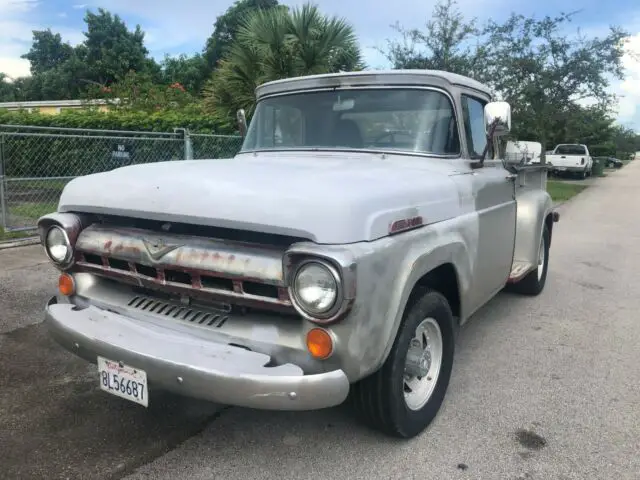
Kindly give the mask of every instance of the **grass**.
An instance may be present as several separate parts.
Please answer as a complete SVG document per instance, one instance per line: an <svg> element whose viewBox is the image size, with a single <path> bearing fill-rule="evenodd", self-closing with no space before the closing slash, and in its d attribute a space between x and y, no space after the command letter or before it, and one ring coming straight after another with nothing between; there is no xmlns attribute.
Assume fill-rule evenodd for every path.
<svg viewBox="0 0 640 480"><path fill-rule="evenodd" d="M7 232L2 228L0 226L0 242L25 238L36 236L36 230L24 232Z"/></svg>
<svg viewBox="0 0 640 480"><path fill-rule="evenodd" d="M558 181L549 180L547 183L547 191L551 197L554 202L562 202L568 200L582 191L588 187L587 185L584 185L569 183Z"/></svg>
<svg viewBox="0 0 640 480"><path fill-rule="evenodd" d="M23 203L18 205L12 206L10 210L11 214L15 216L37 220L42 216L57 211L57 203L45 202L41 202L39 203Z"/></svg>
<svg viewBox="0 0 640 480"><path fill-rule="evenodd" d="M57 210L57 203L51 203L45 202L43 203L27 203L11 206L10 210L11 216L13 216L21 218L25 225L34 224L42 216ZM38 232L34 229L29 231L7 232L0 226L0 242L36 236ZM29 222L26 220L32 220Z"/></svg>

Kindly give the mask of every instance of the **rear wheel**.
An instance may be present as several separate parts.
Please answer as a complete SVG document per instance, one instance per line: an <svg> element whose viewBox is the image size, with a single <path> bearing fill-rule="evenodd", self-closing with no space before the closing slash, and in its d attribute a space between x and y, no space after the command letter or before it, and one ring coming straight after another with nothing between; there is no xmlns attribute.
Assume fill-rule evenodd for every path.
<svg viewBox="0 0 640 480"><path fill-rule="evenodd" d="M368 425L389 435L404 438L411 438L424 430L436 416L445 397L452 369L454 353L454 319L449 305L445 297L436 291L424 289L417 292L408 307L390 353L380 370L354 385L352 391L352 400L358 416Z"/></svg>
<svg viewBox="0 0 640 480"><path fill-rule="evenodd" d="M510 290L525 295L537 295L543 291L545 285L549 261L549 243L550 237L548 227L545 225L540 243L538 262L537 268L528 273L523 279L516 283L510 285Z"/></svg>

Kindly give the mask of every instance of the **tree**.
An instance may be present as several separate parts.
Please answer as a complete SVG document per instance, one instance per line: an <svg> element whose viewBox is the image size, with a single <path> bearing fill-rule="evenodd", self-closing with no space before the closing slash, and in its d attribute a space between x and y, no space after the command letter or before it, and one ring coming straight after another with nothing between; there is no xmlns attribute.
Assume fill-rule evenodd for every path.
<svg viewBox="0 0 640 480"><path fill-rule="evenodd" d="M155 82L152 73L144 72L136 72L132 70L118 80L107 86L92 85L88 88L86 96L88 100L95 99L103 99L110 103L114 110L124 110L150 113L163 110L184 111L191 107L192 112L199 110L194 107L195 98L189 93L183 85L178 82L174 82L170 84L159 84Z"/></svg>
<svg viewBox="0 0 640 480"><path fill-rule="evenodd" d="M33 37L32 45L28 53L21 56L21 58L29 60L32 75L38 75L53 69L59 67L71 58L74 54L73 47L67 43L63 43L60 34L54 34L50 29L39 31L32 31Z"/></svg>
<svg viewBox="0 0 640 480"><path fill-rule="evenodd" d="M0 73L0 102L5 102L16 101L16 86L11 82L9 76L1 72Z"/></svg>
<svg viewBox="0 0 640 480"><path fill-rule="evenodd" d="M267 81L302 75L335 72L339 69L354 70L362 68L360 51L352 27L344 19L324 16L315 5L306 4L301 8L296 8L290 12L282 9L257 10L245 18L238 31L237 36L205 89L205 107L221 121L232 121L238 108L244 108L250 117L255 105L255 90L258 85Z"/></svg>
<svg viewBox="0 0 640 480"><path fill-rule="evenodd" d="M151 62L147 57L148 51L144 45L144 34L138 24L134 31L130 32L120 17L100 8L97 14L87 12L84 19L87 25L87 30L84 34L86 38L83 45L82 59L88 67L90 76L87 80L106 85L125 75L132 70L142 72L152 70L155 62Z"/></svg>
<svg viewBox="0 0 640 480"><path fill-rule="evenodd" d="M583 114L585 110L576 109L576 102L589 99L593 100L599 105L593 112L609 112L614 98L608 91L610 76L622 79L623 40L627 33L613 26L606 37L588 39L579 35L573 38L561 33L562 29L572 18L573 14L563 14L554 18L547 16L540 20L513 14L503 25L490 20L484 31L486 38L483 49L485 76L491 84L513 108L516 134L524 128L534 132L541 143L545 146L551 138L554 127L575 118L575 112Z"/></svg>
<svg viewBox="0 0 640 480"><path fill-rule="evenodd" d="M177 82L181 84L190 92L195 95L200 94L209 74L207 63L203 55L197 54L190 57L183 54L176 57L171 57L167 55L162 63L162 82L169 84Z"/></svg>
<svg viewBox="0 0 640 480"><path fill-rule="evenodd" d="M604 145L612 135L612 109L615 98L608 92L609 78L622 78L622 62L625 32L613 26L605 38L589 38L579 35L571 37L563 33L574 15L567 14L539 19L513 14L502 24L492 20L480 29L474 20L467 21L456 7L455 0L443 0L435 6L432 18L427 22L424 31L396 28L403 36L402 41L388 42L388 48L383 52L395 68L419 68L440 69L469 76L490 85L498 95L511 104L513 113L513 137L523 140L539 141L548 148L560 142L575 141ZM579 103L588 99L594 106L582 108Z"/></svg>
<svg viewBox="0 0 640 480"><path fill-rule="evenodd" d="M203 55L207 65L209 73L215 70L220 60L224 55L233 41L239 28L246 16L259 9L268 9L276 7L279 5L277 0L237 0L233 5L226 10L224 14L217 17L212 35L207 39ZM288 7L280 7L285 9Z"/></svg>
<svg viewBox="0 0 640 480"><path fill-rule="evenodd" d="M483 49L472 47L473 41L481 34L474 19L466 21L455 0L444 0L436 3L431 19L426 22L424 31L416 29L404 29L397 23L391 27L402 35L402 41L387 41L387 49L378 49L396 69L428 69L443 70L464 75L475 76L482 57Z"/></svg>

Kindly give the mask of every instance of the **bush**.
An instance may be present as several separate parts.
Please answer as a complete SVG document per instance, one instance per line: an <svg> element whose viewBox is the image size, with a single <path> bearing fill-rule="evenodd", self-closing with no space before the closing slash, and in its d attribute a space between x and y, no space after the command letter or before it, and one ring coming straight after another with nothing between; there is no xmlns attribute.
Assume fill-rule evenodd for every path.
<svg viewBox="0 0 640 480"><path fill-rule="evenodd" d="M38 126L142 132L173 132L174 128L186 128L193 133L218 134L233 134L234 132L221 132L211 117L198 113L179 111L168 111L149 113L125 111L100 112L91 110L61 112L58 116L35 113L0 111L0 124L17 125L15 130L11 127L0 129L0 133L4 133L3 155L4 171L8 177L63 177L85 175L112 169L124 165L184 159L184 140L179 137L151 137L143 135L127 135L74 132L39 131L34 135L11 135L13 131L31 132L27 130L20 130L18 126ZM222 137L193 137L194 158L219 158L232 157L239 149L241 139ZM126 149L126 157L120 157L114 154L123 145Z"/></svg>
<svg viewBox="0 0 640 480"><path fill-rule="evenodd" d="M0 109L0 124L77 128L118 130L139 131L172 132L174 128L187 128L193 133L226 134L236 133L228 126L221 125L215 121L212 116L201 113L195 109L184 111L161 111L150 113L135 111L117 111L101 112L96 109L87 108L80 110L66 110L57 115L52 115L22 111L11 111Z"/></svg>

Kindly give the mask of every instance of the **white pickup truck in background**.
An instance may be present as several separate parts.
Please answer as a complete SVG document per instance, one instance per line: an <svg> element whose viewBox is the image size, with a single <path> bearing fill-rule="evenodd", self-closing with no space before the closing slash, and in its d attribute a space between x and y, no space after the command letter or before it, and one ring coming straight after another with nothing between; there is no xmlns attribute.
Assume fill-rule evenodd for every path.
<svg viewBox="0 0 640 480"><path fill-rule="evenodd" d="M552 164L552 173L557 174L563 174L567 173L577 175L581 178L585 178L592 175L593 160L586 145L580 144L560 144L556 146L551 155L546 155L546 163Z"/></svg>

